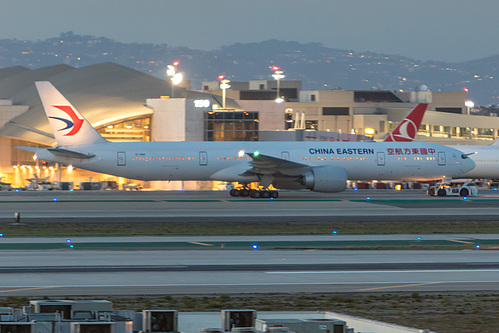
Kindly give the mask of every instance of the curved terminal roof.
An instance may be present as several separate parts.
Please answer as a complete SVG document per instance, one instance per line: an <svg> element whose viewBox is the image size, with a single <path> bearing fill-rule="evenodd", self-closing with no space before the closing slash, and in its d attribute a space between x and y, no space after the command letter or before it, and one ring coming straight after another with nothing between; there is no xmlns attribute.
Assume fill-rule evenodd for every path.
<svg viewBox="0 0 499 333"><path fill-rule="evenodd" d="M50 126L44 113L42 105L34 84L35 81L50 81L94 126L98 127L125 119L150 115L153 111L145 106L146 99L158 97L171 94L171 86L168 81L162 80L147 74L113 63L104 63L80 68L76 68L66 65L58 65L32 70L28 70L20 66L0 70L0 98L12 100L14 105L26 105L30 107L28 111L16 117L7 123L0 131L0 135L51 145L55 143ZM211 95L199 92L187 91L188 98L206 98ZM176 87L175 92L180 94L184 89Z"/></svg>

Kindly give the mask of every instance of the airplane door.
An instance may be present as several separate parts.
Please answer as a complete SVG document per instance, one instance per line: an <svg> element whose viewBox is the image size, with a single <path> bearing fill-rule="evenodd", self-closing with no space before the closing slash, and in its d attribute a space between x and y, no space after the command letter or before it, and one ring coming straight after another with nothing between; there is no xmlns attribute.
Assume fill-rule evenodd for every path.
<svg viewBox="0 0 499 333"><path fill-rule="evenodd" d="M117 152L117 166L126 166L126 153L124 152Z"/></svg>
<svg viewBox="0 0 499 333"><path fill-rule="evenodd" d="M290 153L287 151L282 151L281 154L281 158L284 160L290 160Z"/></svg>
<svg viewBox="0 0 499 333"><path fill-rule="evenodd" d="M207 157L207 152L204 151L200 151L199 154L199 165L202 166L207 166L208 162Z"/></svg>
<svg viewBox="0 0 499 333"><path fill-rule="evenodd" d="M380 166L385 166L385 153L383 152L378 152L377 155L377 165Z"/></svg>
<svg viewBox="0 0 499 333"><path fill-rule="evenodd" d="M445 166L446 164L446 159L445 152L438 152L438 165L441 166Z"/></svg>

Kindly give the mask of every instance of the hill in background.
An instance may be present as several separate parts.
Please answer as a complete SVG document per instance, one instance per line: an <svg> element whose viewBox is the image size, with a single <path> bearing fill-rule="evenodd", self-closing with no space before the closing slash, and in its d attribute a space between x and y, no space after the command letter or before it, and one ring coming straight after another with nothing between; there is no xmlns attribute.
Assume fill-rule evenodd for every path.
<svg viewBox="0 0 499 333"><path fill-rule="evenodd" d="M423 83L431 90L457 91L465 87L469 89L469 98L479 105L498 104L499 96L498 77L499 55L460 63L432 62L424 62L400 56L329 48L317 43L303 43L272 40L255 43L237 43L212 51L195 50L184 47L172 47L165 44L135 43L122 43L104 37L84 36L66 32L58 37L35 41L8 39L0 39L0 68L22 66L33 69L58 64L67 64L78 68L104 62L114 62L165 79L166 66L176 60L180 60L179 70L185 73L185 79L192 80L192 89L201 89L201 81L214 81L222 72L233 81L242 81L264 79L272 79L270 65L278 65L284 70L287 80L302 80L304 90L334 89L361 90L381 89L410 91L418 89Z"/></svg>

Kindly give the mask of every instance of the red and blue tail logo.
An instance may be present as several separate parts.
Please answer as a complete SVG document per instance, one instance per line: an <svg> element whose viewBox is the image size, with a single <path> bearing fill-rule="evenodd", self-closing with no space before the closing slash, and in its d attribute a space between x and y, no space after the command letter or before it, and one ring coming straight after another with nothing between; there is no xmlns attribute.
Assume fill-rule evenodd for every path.
<svg viewBox="0 0 499 333"><path fill-rule="evenodd" d="M58 105L54 105L52 106L58 109L59 109L67 114L71 119L56 117L48 117L50 118L59 120L65 123L66 126L60 129L57 130L59 131L63 131L68 129L72 129L67 133L63 135L66 136L72 136L78 133L80 130L84 122L84 120L79 118L76 114L72 107L67 105L57 106Z"/></svg>

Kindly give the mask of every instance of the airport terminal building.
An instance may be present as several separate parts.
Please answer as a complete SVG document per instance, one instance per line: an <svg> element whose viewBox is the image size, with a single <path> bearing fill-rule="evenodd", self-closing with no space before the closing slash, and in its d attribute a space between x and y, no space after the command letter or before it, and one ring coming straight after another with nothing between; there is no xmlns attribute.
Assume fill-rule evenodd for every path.
<svg viewBox="0 0 499 333"><path fill-rule="evenodd" d="M225 98L218 81L204 82L200 90L193 90L188 87L175 87L172 94L172 83L111 62L81 68L59 65L32 70L20 66L0 69L0 171L1 181L16 187L24 186L33 175L53 181L71 181L76 185L83 181L116 181L120 184L133 184L137 181L72 169L71 166L54 165L43 161L34 160L32 153L15 148L19 146L50 147L56 143L34 85L34 81L50 81L90 122L109 141L200 141L315 140L362 140L367 128L373 131L374 140L381 139L399 123L418 102L430 103L418 135L418 140L448 144L490 143L498 137L499 118L471 115L465 104L467 97L465 92L448 92L419 89L413 92L332 90L302 91L300 81L280 81L279 94L275 80L260 80L245 82L231 82ZM139 184L142 188L167 189L210 189L218 186L210 182L148 182ZM283 103L274 102L278 94L285 98Z"/></svg>

